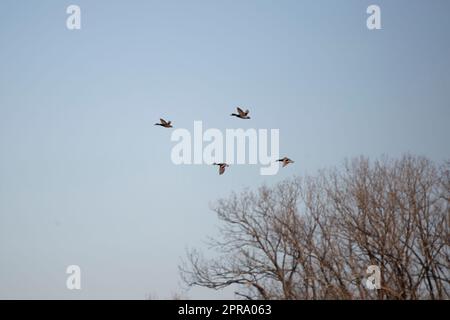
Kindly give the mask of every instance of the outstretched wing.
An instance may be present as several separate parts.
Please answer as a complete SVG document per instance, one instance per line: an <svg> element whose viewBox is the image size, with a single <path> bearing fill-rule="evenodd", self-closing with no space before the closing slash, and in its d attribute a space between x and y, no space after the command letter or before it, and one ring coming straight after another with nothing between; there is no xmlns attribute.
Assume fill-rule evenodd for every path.
<svg viewBox="0 0 450 320"><path fill-rule="evenodd" d="M225 171L225 166L224 165L220 165L219 170L219 175L222 175Z"/></svg>
<svg viewBox="0 0 450 320"><path fill-rule="evenodd" d="M164 119L160 118L160 120L161 124L166 125L168 124Z"/></svg>
<svg viewBox="0 0 450 320"><path fill-rule="evenodd" d="M237 110L240 116L244 116L247 114L239 107L237 107Z"/></svg>

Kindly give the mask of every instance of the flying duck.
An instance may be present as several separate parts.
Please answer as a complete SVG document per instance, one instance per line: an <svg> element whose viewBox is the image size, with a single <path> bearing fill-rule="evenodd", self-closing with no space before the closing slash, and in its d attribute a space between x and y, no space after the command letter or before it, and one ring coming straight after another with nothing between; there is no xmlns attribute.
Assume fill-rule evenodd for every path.
<svg viewBox="0 0 450 320"><path fill-rule="evenodd" d="M168 122L161 118L160 121L160 123L155 123L155 125L157 125L167 128L172 128L171 121L168 121Z"/></svg>
<svg viewBox="0 0 450 320"><path fill-rule="evenodd" d="M245 112L239 107L237 107L237 112L239 113L235 114L237 113L232 113L231 116L235 116L242 119L250 119L249 115L248 117L249 110L246 110Z"/></svg>
<svg viewBox="0 0 450 320"><path fill-rule="evenodd" d="M225 168L228 167L229 167L229 165L225 163L213 163L213 165L215 165L219 166L219 175L221 175L225 172Z"/></svg>
<svg viewBox="0 0 450 320"><path fill-rule="evenodd" d="M289 164L294 163L294 161L286 157L283 158L276 161L281 162L283 163L282 167L286 167Z"/></svg>

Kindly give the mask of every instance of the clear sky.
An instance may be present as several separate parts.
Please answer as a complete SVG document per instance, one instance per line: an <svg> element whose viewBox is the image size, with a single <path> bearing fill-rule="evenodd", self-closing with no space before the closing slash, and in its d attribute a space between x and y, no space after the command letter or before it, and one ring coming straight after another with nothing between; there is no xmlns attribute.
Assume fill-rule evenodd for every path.
<svg viewBox="0 0 450 320"><path fill-rule="evenodd" d="M374 158L384 154L397 156L405 152L428 156L437 162L450 157L450 0L250 1L116 1L96 0L46 1L2 0L0 4L0 298L38 298L89 299L106 298L142 299L149 295L165 298L181 290L177 267L187 247L203 247L206 237L215 235L218 221L209 204L245 187L255 188L264 183L270 185L293 175L305 175L324 167L338 165L346 158L363 154ZM176 166L171 161L170 129L153 126L161 116L173 121L175 126L192 130L194 120L202 120L205 128L280 128L281 154L290 156L296 163L273 176L259 176L259 165L235 165L220 177L216 168L206 165ZM66 287L66 266L78 264L82 271L82 290L69 291ZM81 6L81 30L69 31L66 27L66 9L71 3ZM368 31L366 9L371 3L381 6L382 30ZM232 291L216 292L204 289L193 289L186 294L191 298L233 298ZM247 121L229 117L237 104L250 108L252 119Z"/></svg>

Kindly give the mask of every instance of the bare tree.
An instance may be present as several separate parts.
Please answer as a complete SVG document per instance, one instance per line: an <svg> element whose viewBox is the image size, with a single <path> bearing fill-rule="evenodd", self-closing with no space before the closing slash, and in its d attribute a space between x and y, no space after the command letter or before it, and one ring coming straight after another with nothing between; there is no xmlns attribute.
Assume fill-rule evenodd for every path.
<svg viewBox="0 0 450 320"><path fill-rule="evenodd" d="M426 158L405 155L399 160L384 158L371 163L368 159L362 157L346 162L343 168L323 171L316 176L286 180L273 187L263 186L255 192L247 190L240 194L233 193L229 198L218 201L214 208L221 222L219 239L210 239L210 246L218 252L218 258L205 260L198 250L187 251L187 259L180 267L182 278L190 286L194 285L216 289L233 286L237 288L236 294L247 299L448 299L450 287L450 266L448 225L450 217L450 160L439 167ZM381 273L381 287L377 290L369 290L365 285L366 269L371 265L379 266Z"/></svg>

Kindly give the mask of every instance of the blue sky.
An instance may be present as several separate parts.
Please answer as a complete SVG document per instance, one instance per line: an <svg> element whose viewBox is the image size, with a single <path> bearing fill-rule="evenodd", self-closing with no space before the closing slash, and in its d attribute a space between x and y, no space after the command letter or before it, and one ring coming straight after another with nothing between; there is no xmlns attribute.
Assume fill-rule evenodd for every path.
<svg viewBox="0 0 450 320"><path fill-rule="evenodd" d="M346 158L361 155L377 157L383 154L397 156L407 152L427 156L436 161L450 158L450 36L450 2L446 0L347 1L249 1L49 1L2 0L0 9L0 298L34 298L91 299L106 298L142 299L149 295L165 298L181 290L177 267L187 247L204 247L205 236L215 236L218 221L209 206L217 199L247 187L255 188L264 183L271 185L293 175L311 174L323 167L338 165ZM176 166L170 161L170 131L153 125L161 116L172 120L175 126L193 130L193 120L202 120L204 128L280 128L280 153L288 155L297 162L274 176L259 176L259 166L234 166L219 178L216 168L204 165ZM383 30L369 31L366 27L366 7L375 3L381 7ZM82 271L82 291L66 290L66 266L78 264ZM66 30L66 9L71 3L81 6L82 30ZM233 298L232 291L218 292L194 288L186 294L192 298ZM251 109L252 120L242 121L228 116L238 104Z"/></svg>

